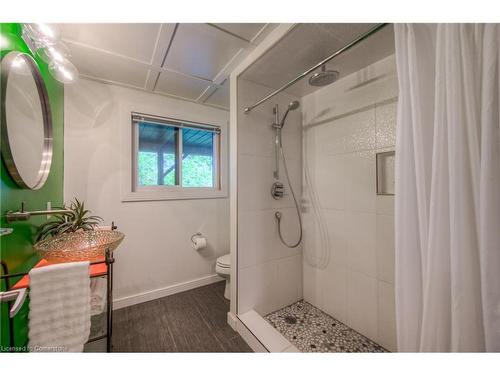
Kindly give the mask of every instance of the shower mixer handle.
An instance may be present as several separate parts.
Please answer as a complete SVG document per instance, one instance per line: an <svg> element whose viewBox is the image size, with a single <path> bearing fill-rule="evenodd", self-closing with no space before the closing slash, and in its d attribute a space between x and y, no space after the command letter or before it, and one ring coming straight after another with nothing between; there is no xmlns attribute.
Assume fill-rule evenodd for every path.
<svg viewBox="0 0 500 375"><path fill-rule="evenodd" d="M271 193L272 197L276 200L283 198L284 194L284 187L283 183L282 183L278 181L274 182L271 189Z"/></svg>

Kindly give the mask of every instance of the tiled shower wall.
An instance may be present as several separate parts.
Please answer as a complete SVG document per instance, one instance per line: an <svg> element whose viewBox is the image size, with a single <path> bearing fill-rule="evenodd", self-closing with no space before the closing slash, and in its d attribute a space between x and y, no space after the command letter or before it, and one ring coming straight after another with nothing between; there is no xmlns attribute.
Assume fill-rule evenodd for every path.
<svg viewBox="0 0 500 375"><path fill-rule="evenodd" d="M373 340L392 351L396 350L394 286L394 196L376 196L376 174L375 153L394 149L397 99L398 91L394 56L391 56L302 98L303 110L304 166L312 184L304 183L304 207L305 233L303 273L304 277L304 299ZM321 228L310 204L313 189L317 196L323 221L330 243L329 264L323 269L311 265L325 255L319 233Z"/></svg>
<svg viewBox="0 0 500 375"><path fill-rule="evenodd" d="M274 213L279 209L283 214L282 224L284 237L290 242L297 240L299 232L297 216L282 165L280 179L285 185L285 197L281 200L274 200L271 195L271 186L274 181L273 173L275 160L274 151L273 106L278 103L282 116L290 100L297 99L283 92L246 115L242 109L255 102L270 92L270 89L244 80L239 80L238 85L238 255L238 314L242 314L252 309L263 315L290 304L302 298L302 263L301 248L293 249L286 248L279 240ZM296 195L300 200L301 192L301 112L297 110L289 114L283 135L283 139L289 170Z"/></svg>

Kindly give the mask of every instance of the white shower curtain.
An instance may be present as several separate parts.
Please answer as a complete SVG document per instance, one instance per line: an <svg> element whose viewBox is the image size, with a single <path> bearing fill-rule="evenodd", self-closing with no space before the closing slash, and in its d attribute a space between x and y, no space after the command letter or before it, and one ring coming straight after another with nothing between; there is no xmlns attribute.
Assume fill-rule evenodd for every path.
<svg viewBox="0 0 500 375"><path fill-rule="evenodd" d="M499 122L500 102L499 55L500 25L446 24L433 25L415 24L395 24L397 66L399 81L399 99L396 150L396 304L398 351L500 351L500 129Z"/></svg>

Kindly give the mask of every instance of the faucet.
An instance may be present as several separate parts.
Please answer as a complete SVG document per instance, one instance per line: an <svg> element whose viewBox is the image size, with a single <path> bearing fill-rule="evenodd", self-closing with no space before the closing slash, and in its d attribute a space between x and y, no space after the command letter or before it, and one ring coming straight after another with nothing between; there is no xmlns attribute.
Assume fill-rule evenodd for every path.
<svg viewBox="0 0 500 375"><path fill-rule="evenodd" d="M22 202L20 211L15 212L11 210L6 212L5 218L8 224L14 221L25 221L30 220L31 216L44 215L48 215L63 214L70 213L73 211L63 208L64 209L46 210L30 211L26 211L24 202Z"/></svg>

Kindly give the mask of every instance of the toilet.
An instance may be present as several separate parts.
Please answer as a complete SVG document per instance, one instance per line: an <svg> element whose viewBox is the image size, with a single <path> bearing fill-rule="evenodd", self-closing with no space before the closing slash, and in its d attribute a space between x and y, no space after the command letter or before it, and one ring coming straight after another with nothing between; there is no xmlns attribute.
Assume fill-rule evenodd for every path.
<svg viewBox="0 0 500 375"><path fill-rule="evenodd" d="M230 267L231 263L230 258L230 254L227 254L217 258L216 265L216 273L220 276L226 279L226 282L224 296L226 299L230 299Z"/></svg>

